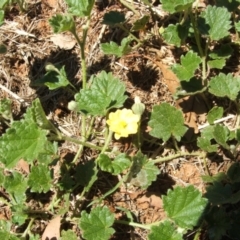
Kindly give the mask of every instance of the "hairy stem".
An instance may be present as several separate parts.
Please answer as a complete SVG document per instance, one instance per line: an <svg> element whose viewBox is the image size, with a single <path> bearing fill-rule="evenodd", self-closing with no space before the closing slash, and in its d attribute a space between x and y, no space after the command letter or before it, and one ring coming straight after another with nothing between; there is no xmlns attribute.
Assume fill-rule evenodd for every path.
<svg viewBox="0 0 240 240"><path fill-rule="evenodd" d="M197 152L189 153L185 152L181 152L170 156L154 159L156 160L150 160L153 162L156 164L156 163L160 163L172 160L179 157L184 156L196 156L203 157L203 159L206 155L206 153L202 152Z"/></svg>

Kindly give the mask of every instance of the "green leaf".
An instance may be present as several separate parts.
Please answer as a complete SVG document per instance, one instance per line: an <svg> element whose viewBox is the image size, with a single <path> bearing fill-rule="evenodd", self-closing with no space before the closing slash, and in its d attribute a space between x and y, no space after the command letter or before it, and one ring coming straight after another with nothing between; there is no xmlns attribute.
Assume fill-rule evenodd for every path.
<svg viewBox="0 0 240 240"><path fill-rule="evenodd" d="M211 144L211 140L214 139L214 134L213 134L215 126L209 126L205 128L204 128L201 133L201 137L199 138L197 143L199 147L203 150L207 151L208 152L213 152L217 151L217 149L218 145Z"/></svg>
<svg viewBox="0 0 240 240"><path fill-rule="evenodd" d="M229 58L232 54L233 53L233 49L230 44L221 44L221 45L218 49L214 49L210 54L209 52L209 57L211 57L213 59L225 59Z"/></svg>
<svg viewBox="0 0 240 240"><path fill-rule="evenodd" d="M223 183L219 182L213 182L213 185L211 185L207 187L207 191L205 195L206 198L214 205L230 203L236 202L235 201L236 194L235 196L234 195L232 192L231 185L229 184L224 185ZM237 193L238 196L240 194L238 193ZM240 200L239 198L238 202Z"/></svg>
<svg viewBox="0 0 240 240"><path fill-rule="evenodd" d="M129 158L128 158L126 154L122 153L124 154L119 154L113 161L107 156L109 155L104 154L100 154L98 158L98 162L99 166L100 167L102 171L106 171L112 173L113 175L117 175L121 173L126 169L129 168L131 163Z"/></svg>
<svg viewBox="0 0 240 240"><path fill-rule="evenodd" d="M174 24L169 24L162 34L163 37L167 44L172 44L177 47L180 47L182 42L185 38L183 35L182 38L180 34L181 32L181 26L178 24L172 25Z"/></svg>
<svg viewBox="0 0 240 240"><path fill-rule="evenodd" d="M176 92L174 93L174 97L176 97L176 99L179 99L179 96L187 96L185 95L189 93L193 94L197 94L199 91L203 91L204 86L203 85L201 80L194 77L189 80L191 81L181 81L180 83L181 87L177 88Z"/></svg>
<svg viewBox="0 0 240 240"><path fill-rule="evenodd" d="M174 13L179 12L185 10L186 10L191 7L194 1L195 0L161 0L162 4L163 10L167 11L171 13Z"/></svg>
<svg viewBox="0 0 240 240"><path fill-rule="evenodd" d="M7 49L6 45L2 44L0 44L0 54L4 54L7 53ZM0 19L1 17L1 10L0 12ZM1 23L0 21L0 25L1 27Z"/></svg>
<svg viewBox="0 0 240 240"><path fill-rule="evenodd" d="M182 240L182 234L177 232L175 227L173 225L171 221L165 220L157 226L153 226L151 227L151 231L149 235L148 234L148 239L151 240Z"/></svg>
<svg viewBox="0 0 240 240"><path fill-rule="evenodd" d="M46 141L43 152L40 152L38 156L38 162L46 165L50 164L50 163L59 158L57 151L58 151L58 144L59 143L55 142Z"/></svg>
<svg viewBox="0 0 240 240"><path fill-rule="evenodd" d="M4 119L11 120L12 120L12 110L11 105L12 103L10 99L1 99L0 102L0 116L4 118Z"/></svg>
<svg viewBox="0 0 240 240"><path fill-rule="evenodd" d="M13 205L11 208L12 216L12 221L14 224L23 225L27 219L28 217L27 213L27 209L24 205L24 203L20 203L22 204Z"/></svg>
<svg viewBox="0 0 240 240"><path fill-rule="evenodd" d="M217 143L224 147L225 149L229 149L229 145L226 143L229 137L230 132L229 130L226 126L222 126L222 125L217 124L215 126L214 125L213 136Z"/></svg>
<svg viewBox="0 0 240 240"><path fill-rule="evenodd" d="M212 60L208 61L208 66L212 69L216 68L217 69L222 69L226 64L226 60L224 59L214 59L216 60Z"/></svg>
<svg viewBox="0 0 240 240"><path fill-rule="evenodd" d="M131 41L131 39L129 38L123 38L120 46L111 40L110 43L104 43L100 45L101 49L104 53L104 54L109 55L114 55L118 57L123 57L121 56L128 54L131 50L131 46L130 48L129 44Z"/></svg>
<svg viewBox="0 0 240 240"><path fill-rule="evenodd" d="M9 240L20 240L20 239L9 232L5 231L1 231L0 229L0 239Z"/></svg>
<svg viewBox="0 0 240 240"><path fill-rule="evenodd" d="M36 98L32 103L31 107L28 108L26 113L24 116L24 123L25 121L29 123L29 124L34 123L35 123L41 128L47 130L54 130L55 128L51 122L46 118L46 115L43 109L40 101L39 98Z"/></svg>
<svg viewBox="0 0 240 240"><path fill-rule="evenodd" d="M53 29L54 33L59 33L67 31L74 32L75 28L75 23L71 15L63 15L57 14L57 15L52 17L49 21L50 24Z"/></svg>
<svg viewBox="0 0 240 240"><path fill-rule="evenodd" d="M227 215L224 209L216 207L213 207L207 215L206 218L206 220L208 224L208 234L210 239L213 240L220 240L224 238L222 238L226 233L227 229L229 229L231 225L231 220Z"/></svg>
<svg viewBox="0 0 240 240"><path fill-rule="evenodd" d="M69 8L68 9L69 12L76 16L82 17L87 16L89 17L91 13L95 1L93 0L66 0L66 4L67 3Z"/></svg>
<svg viewBox="0 0 240 240"><path fill-rule="evenodd" d="M24 204L24 203L26 199L26 195L25 193L28 187L26 178L21 174L17 172L14 171L9 175L5 177L4 181L3 186L8 193L13 197L12 201L16 204Z"/></svg>
<svg viewBox="0 0 240 240"><path fill-rule="evenodd" d="M150 17L148 15L144 15L144 16L134 22L132 27L130 31L139 31L144 29L146 24L148 23Z"/></svg>
<svg viewBox="0 0 240 240"><path fill-rule="evenodd" d="M68 231L63 230L62 232L61 230L61 240L77 240L77 237L75 233L71 230L66 230Z"/></svg>
<svg viewBox="0 0 240 240"><path fill-rule="evenodd" d="M31 188L31 192L36 192L41 193L41 192L45 193L49 191L52 185L52 181L51 174L49 167L47 165L43 165L41 164L39 165L33 166L29 175L28 183Z"/></svg>
<svg viewBox="0 0 240 240"><path fill-rule="evenodd" d="M227 8L229 12L236 11L237 7L238 9L239 4L239 0L216 0L216 6L219 7L223 7Z"/></svg>
<svg viewBox="0 0 240 240"><path fill-rule="evenodd" d="M3 24L4 20L4 10L0 10L0 26ZM1 51L1 53L2 53L2 52Z"/></svg>
<svg viewBox="0 0 240 240"><path fill-rule="evenodd" d="M82 90L77 94L75 95L76 105L76 110L81 111L87 114L90 114L94 116L105 116L108 110L114 108L118 108L122 107L127 97L124 95L125 89L125 85L119 79L114 77L111 73L107 73L103 70L99 75L93 78L93 82L90 88L86 90Z"/></svg>
<svg viewBox="0 0 240 240"><path fill-rule="evenodd" d="M4 168L0 168L0 185L1 187L4 182L5 177L4 172Z"/></svg>
<svg viewBox="0 0 240 240"><path fill-rule="evenodd" d="M223 115L223 109L224 108L215 106L208 112L207 119L209 123L209 124L213 124L215 120L216 120L222 117Z"/></svg>
<svg viewBox="0 0 240 240"><path fill-rule="evenodd" d="M191 185L189 186L184 188L180 187L179 186L173 189L168 191L167 196L163 196L163 206L169 218L170 218L175 221L177 225L183 228L192 229L193 227L198 225L204 211L207 205L207 199L203 198L201 195L200 191L196 189Z"/></svg>
<svg viewBox="0 0 240 240"><path fill-rule="evenodd" d="M149 126L152 128L150 132L150 135L155 137L157 138L161 138L164 140L162 141L166 141L172 136L173 136L179 141L186 131L187 129L184 125L184 119L181 111L176 109L176 108L167 103L163 103L160 105L155 105L152 112L149 123Z"/></svg>
<svg viewBox="0 0 240 240"><path fill-rule="evenodd" d="M240 32L240 21L239 21L234 24L237 31L238 32Z"/></svg>
<svg viewBox="0 0 240 240"><path fill-rule="evenodd" d="M239 207L237 211L232 211L231 218L231 223L230 228L227 233L228 233L228 236L232 239L237 239L239 238L239 234L240 218L240 214ZM230 221L229 222L230 224Z"/></svg>
<svg viewBox="0 0 240 240"><path fill-rule="evenodd" d="M101 23L111 26L115 26L113 25L117 24L121 23L125 21L125 17L124 14L117 11L111 11L107 13L106 12L103 18L103 22Z"/></svg>
<svg viewBox="0 0 240 240"><path fill-rule="evenodd" d="M211 176L209 175L202 175L201 177L204 182L208 183L212 183L216 181L220 182L221 181L227 181L227 176L224 172L220 172L216 174Z"/></svg>
<svg viewBox="0 0 240 240"><path fill-rule="evenodd" d="M88 214L86 211L82 211L79 226L80 224L80 227L83 232L83 237L87 240L106 240L110 239L111 235L115 232L113 228L111 228L114 222L114 214L105 206L103 207L99 206L95 208Z"/></svg>
<svg viewBox="0 0 240 240"><path fill-rule="evenodd" d="M19 238L18 238L11 233L11 230L12 222L11 222L4 220L0 220L0 239L9 240L19 240Z"/></svg>
<svg viewBox="0 0 240 240"><path fill-rule="evenodd" d="M231 182L235 183L236 182L240 182L240 163L238 162L234 162L236 163L233 163L230 167L227 172L227 175L231 181Z"/></svg>
<svg viewBox="0 0 240 240"><path fill-rule="evenodd" d="M182 55L180 59L181 63L182 64L177 64L172 67L173 72L176 74L180 81L181 80L188 81L193 77L196 70L201 62L201 58L195 52L191 51L190 51L184 56Z"/></svg>
<svg viewBox="0 0 240 240"><path fill-rule="evenodd" d="M209 88L209 92L216 96L221 97L227 97L232 100L236 100L237 97L240 90L240 78L238 77L233 77L233 75L231 74L226 75L222 73L219 74L219 75L210 79Z"/></svg>
<svg viewBox="0 0 240 240"><path fill-rule="evenodd" d="M229 35L229 30L231 27L231 23L230 19L231 15L226 8L224 8L208 5L206 9L202 12L201 16L205 19L206 24L208 28L208 30L207 34L208 34L211 40L215 40L217 41Z"/></svg>
<svg viewBox="0 0 240 240"><path fill-rule="evenodd" d="M22 121L14 122L10 128L0 138L0 161L6 165L6 168L10 168L15 166L18 161L22 158L30 163L35 160L40 152L43 152L45 143L47 140L46 136L48 132L37 127L36 123L30 123Z"/></svg>
<svg viewBox="0 0 240 240"><path fill-rule="evenodd" d="M51 90L53 90L68 86L70 83L67 77L66 71L64 66L57 68L53 66L51 69L47 70L47 73L41 78L32 83L31 86L46 86Z"/></svg>
<svg viewBox="0 0 240 240"><path fill-rule="evenodd" d="M210 153L211 152L216 152L218 148L218 145L214 144L211 144L211 140L215 137L213 135L214 127L215 126L209 126L205 128L204 128L201 133L201 137L198 137L197 142L197 146L203 150Z"/></svg>
<svg viewBox="0 0 240 240"><path fill-rule="evenodd" d="M81 186L85 186L86 191L88 192L90 190L90 186L91 188L93 182L95 182L97 178L96 175L97 168L96 167L96 162L94 161L89 161L84 164L81 164L76 167L76 172L74 176L74 179L75 177L77 184L78 182Z"/></svg>
<svg viewBox="0 0 240 240"><path fill-rule="evenodd" d="M0 3L0 9L4 9L4 8L8 3L9 5L9 0L2 0Z"/></svg>
<svg viewBox="0 0 240 240"><path fill-rule="evenodd" d="M141 187L141 189L147 189L151 184L151 183L157 179L157 176L160 172L158 167L154 165L155 164L151 161L147 159L147 157L140 152L138 152L133 158L133 163L130 170L129 176L130 184L139 187Z"/></svg>

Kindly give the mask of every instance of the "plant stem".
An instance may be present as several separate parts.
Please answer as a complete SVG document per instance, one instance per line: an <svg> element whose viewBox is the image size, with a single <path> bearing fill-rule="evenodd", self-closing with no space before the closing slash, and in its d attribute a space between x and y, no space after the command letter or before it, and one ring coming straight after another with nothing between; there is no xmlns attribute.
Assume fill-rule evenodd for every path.
<svg viewBox="0 0 240 240"><path fill-rule="evenodd" d="M193 27L194 31L194 34L197 45L201 58L202 57L204 56L203 50L201 46L199 33L197 28L195 19L191 10L189 13Z"/></svg>
<svg viewBox="0 0 240 240"><path fill-rule="evenodd" d="M110 143L110 142L112 139L113 132L110 129L108 136L102 149L101 152L98 156L100 156L100 154L104 153L108 147ZM90 182L88 186L87 187L87 188L85 187L80 196L80 200L82 199L85 194L87 190L88 189L90 189L94 183L96 181L91 181L93 182ZM96 170L95 172L94 170L94 175L90 178L94 179L97 179L98 170ZM97 164L98 159L97 157L96 162ZM97 165L96 163L96 167L97 169Z"/></svg>
<svg viewBox="0 0 240 240"><path fill-rule="evenodd" d="M187 152L181 152L170 156L154 159L156 160L150 160L153 162L156 164L156 163L160 163L169 161L182 156L194 156L205 157L206 155L205 153L201 152L185 153Z"/></svg>
<svg viewBox="0 0 240 240"><path fill-rule="evenodd" d="M87 70L85 52L85 47L88 29L89 29L90 21L90 16L88 16L86 24L83 27L83 35L82 40L80 40L77 33L75 28L73 32L72 30L72 33L76 39L80 47L81 62L82 78L82 88L84 91L87 87ZM87 137L86 134L86 117L83 113L82 115L81 124L81 130L82 142L85 142ZM81 154L83 150L83 143L79 148L79 149L74 159L74 163L76 161Z"/></svg>
<svg viewBox="0 0 240 240"><path fill-rule="evenodd" d="M115 220L115 223L117 223L131 226L136 227L138 227L144 229L149 230L151 229L151 225L146 225L138 223L125 221L123 220Z"/></svg>
<svg viewBox="0 0 240 240"><path fill-rule="evenodd" d="M85 147L94 148L92 149L100 150L101 152L102 148L102 147L97 146L89 142L82 141L77 139L66 136L62 136L62 140L70 141L71 142L81 145Z"/></svg>
<svg viewBox="0 0 240 240"><path fill-rule="evenodd" d="M126 28L121 24L116 24L116 26L117 26L121 29L128 34L135 40L140 44L142 44L141 40L139 39Z"/></svg>
<svg viewBox="0 0 240 240"><path fill-rule="evenodd" d="M131 6L133 5L128 3L124 0L120 0L121 3L126 7L136 14L138 16L139 16L139 12L137 12L133 6Z"/></svg>
<svg viewBox="0 0 240 240"><path fill-rule="evenodd" d="M31 218L29 222L27 227L22 235L22 238L25 238L29 231L33 223L34 219L35 218Z"/></svg>
<svg viewBox="0 0 240 240"><path fill-rule="evenodd" d="M122 185L122 183L126 181L128 177L128 174L127 174L120 180L122 181L120 181L111 189L107 192L99 199L92 201L88 206L88 207L92 205L97 202L100 202L115 191Z"/></svg>
<svg viewBox="0 0 240 240"><path fill-rule="evenodd" d="M175 148L179 153L180 151L180 150L177 144L177 142L174 136L172 135L171 137Z"/></svg>

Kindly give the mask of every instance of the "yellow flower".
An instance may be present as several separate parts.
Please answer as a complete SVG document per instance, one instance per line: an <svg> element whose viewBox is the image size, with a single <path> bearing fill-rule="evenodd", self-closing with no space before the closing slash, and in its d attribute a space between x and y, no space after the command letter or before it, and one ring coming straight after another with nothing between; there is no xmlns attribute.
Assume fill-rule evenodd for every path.
<svg viewBox="0 0 240 240"><path fill-rule="evenodd" d="M121 137L128 137L129 134L133 134L137 133L138 129L138 123L140 119L140 116L136 114L134 114L132 110L123 108L125 109L119 110L118 110L115 112L111 112L109 115L109 120L108 118L107 123L109 126L110 130L114 132L115 134L115 138L118 139Z"/></svg>

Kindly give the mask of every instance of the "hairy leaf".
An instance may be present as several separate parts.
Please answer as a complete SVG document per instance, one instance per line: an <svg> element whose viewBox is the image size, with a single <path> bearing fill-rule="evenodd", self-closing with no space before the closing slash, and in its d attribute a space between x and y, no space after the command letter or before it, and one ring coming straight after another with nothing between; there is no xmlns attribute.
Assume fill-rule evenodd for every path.
<svg viewBox="0 0 240 240"><path fill-rule="evenodd" d="M227 8L229 12L236 11L236 10L239 6L240 4L239 0L216 0L216 6L219 7L223 7Z"/></svg>
<svg viewBox="0 0 240 240"><path fill-rule="evenodd" d="M211 152L216 152L218 148L218 145L214 144L211 144L211 140L215 137L213 136L214 126L209 126L205 128L204 128L202 132L201 133L201 137L198 137L197 142L198 147L205 151L210 153Z"/></svg>
<svg viewBox="0 0 240 240"><path fill-rule="evenodd" d="M115 232L113 228L111 228L114 222L114 214L110 212L110 210L105 206L103 207L99 206L95 208L88 214L86 211L82 211L79 225L81 229L83 232L83 237L87 240L106 240L110 239L111 235Z"/></svg>
<svg viewBox="0 0 240 240"><path fill-rule="evenodd" d="M201 218L204 210L206 207L207 203L207 199L206 199L202 197L200 192L191 185L189 186L184 188L180 187L177 187L172 190L168 190L167 196L163 196L163 201L164 209L167 213L168 217L175 221L177 225L183 228L192 229L193 227L198 225Z"/></svg>
<svg viewBox="0 0 240 240"><path fill-rule="evenodd" d="M22 204L12 205L11 210L12 214L13 218L12 216L12 221L14 224L23 225L27 219L28 218L27 209L24 205L24 203L20 203Z"/></svg>
<svg viewBox="0 0 240 240"><path fill-rule="evenodd" d="M181 11L186 10L191 7L194 1L195 0L162 0L161 3L162 1L162 6L164 10L169 12L172 13L180 12Z"/></svg>
<svg viewBox="0 0 240 240"><path fill-rule="evenodd" d="M231 181L232 182L240 182L240 163L238 162L234 162L236 163L233 163L230 167L227 172L227 175Z"/></svg>
<svg viewBox="0 0 240 240"><path fill-rule="evenodd" d="M28 187L27 184L27 179L21 174L17 172L13 171L10 175L6 176L4 180L3 187L5 188L6 192L8 192L13 199L11 200L16 204L24 204L24 203L26 199L26 195L25 193Z"/></svg>
<svg viewBox="0 0 240 240"><path fill-rule="evenodd" d="M24 122L32 123L36 123L40 128L48 130L52 130L55 129L55 128L52 123L48 120L45 113L43 109L40 101L39 98L36 98L32 103L31 107L28 108L26 113L24 116Z"/></svg>
<svg viewBox="0 0 240 240"><path fill-rule="evenodd" d="M51 173L49 167L46 165L38 164L40 165L33 166L30 173L28 183L31 188L31 192L36 192L41 193L41 192L45 193L50 190L52 182Z"/></svg>
<svg viewBox="0 0 240 240"><path fill-rule="evenodd" d="M151 185L151 183L157 179L157 176L160 172L158 167L154 165L154 163L147 159L147 157L140 152L138 152L133 158L133 163L130 170L129 176L130 184L134 185L135 186L140 187L143 189L145 189Z"/></svg>
<svg viewBox="0 0 240 240"><path fill-rule="evenodd" d="M209 88L209 92L216 96L221 97L225 97L225 96L234 101L237 97L240 90L240 78L238 77L233 77L232 74L224 75L226 74L220 73L219 75L210 79Z"/></svg>
<svg viewBox="0 0 240 240"><path fill-rule="evenodd" d="M148 234L148 239L151 240L182 240L182 234L177 232L175 227L173 225L171 221L165 220L165 221L161 223L157 226L153 226L151 227L151 231L149 235Z"/></svg>
<svg viewBox="0 0 240 240"><path fill-rule="evenodd" d="M218 49L214 49L213 51L209 53L209 57L211 57L213 59L225 59L229 58L232 55L233 51L233 47L232 49L231 44L227 43L229 44L221 44L221 45Z"/></svg>
<svg viewBox="0 0 240 240"><path fill-rule="evenodd" d="M225 211L225 209L220 208L216 207L212 207L214 208L211 208L209 213L207 214L206 219L206 220L208 224L208 234L210 239L213 240L221 240L226 233L226 231L230 228L231 224L231 220Z"/></svg>
<svg viewBox="0 0 240 240"><path fill-rule="evenodd" d="M0 43L0 54L4 54L7 53L7 49L6 45ZM1 25L1 10L0 12L0 27Z"/></svg>
<svg viewBox="0 0 240 240"><path fill-rule="evenodd" d="M190 51L184 56L182 55L180 59L181 63L182 64L177 64L172 67L173 72L176 74L180 81L181 80L188 81L193 77L196 70L201 62L201 58L195 52L191 51Z"/></svg>
<svg viewBox="0 0 240 240"><path fill-rule="evenodd" d="M223 183L219 182L213 182L213 185L208 186L207 188L207 192L205 193L205 197L213 204L215 205L222 204L230 203L231 201L232 192L231 185L228 184L224 185Z"/></svg>
<svg viewBox="0 0 240 240"><path fill-rule="evenodd" d="M99 75L93 78L93 82L90 88L86 90L82 90L77 94L75 95L76 105L76 110L81 111L87 114L103 116L106 115L107 111L113 108L117 108L122 107L127 97L124 94L125 90L125 86L119 79L114 77L111 73L107 73L103 70Z"/></svg>
<svg viewBox="0 0 240 240"><path fill-rule="evenodd" d="M229 138L230 133L229 129L225 126L224 126L217 124L214 126L213 135L213 136L217 143L224 147L225 149L229 149L229 145L226 143Z"/></svg>
<svg viewBox="0 0 240 240"><path fill-rule="evenodd" d="M10 99L3 99L1 100L0 101L0 117L4 117L3 118L8 120L12 120L12 110L11 105L12 103Z"/></svg>
<svg viewBox="0 0 240 240"><path fill-rule="evenodd" d="M188 27L183 25L183 26L179 24L173 25L174 24L169 24L164 30L161 34L166 42L169 44L173 44L175 46L180 47L183 40L184 41L186 39L188 32Z"/></svg>
<svg viewBox="0 0 240 240"><path fill-rule="evenodd" d="M57 14L57 15L52 17L49 21L50 24L53 29L54 33L59 33L67 31L73 32L75 29L75 23L71 15L63 15Z"/></svg>
<svg viewBox="0 0 240 240"><path fill-rule="evenodd" d="M71 230L66 230L68 231L62 230L61 233L61 240L77 240L77 237L75 232Z"/></svg>
<svg viewBox="0 0 240 240"><path fill-rule="evenodd" d="M30 123L22 121L12 123L12 127L7 130L5 134L0 137L0 161L5 164L7 168L13 167L21 158L29 162L31 162L35 160L40 152L43 152L45 143L47 140L46 135L47 131L38 128L37 123Z"/></svg>
<svg viewBox="0 0 240 240"><path fill-rule="evenodd" d="M112 173L113 175L117 175L123 172L123 170L124 170L131 166L129 165L131 164L130 160L127 156L127 155L123 153L124 154L120 154L113 160L112 160L107 156L109 155L104 154L100 154L98 158L98 162L99 166L100 167L102 171L106 171Z"/></svg>
<svg viewBox="0 0 240 240"><path fill-rule="evenodd" d="M131 30L132 31L139 31L143 29L144 29L145 25L147 24L149 20L149 16L148 15L144 15L144 16L134 22L132 27Z"/></svg>
<svg viewBox="0 0 240 240"><path fill-rule="evenodd" d="M92 9L94 5L95 0L66 0L66 4L67 3L69 8L68 9L69 12L76 16L82 17L86 16L90 16Z"/></svg>
<svg viewBox="0 0 240 240"><path fill-rule="evenodd" d="M226 60L224 59L214 59L216 60L212 60L208 61L208 65L211 69L215 68L218 69L222 69L226 64Z"/></svg>
<svg viewBox="0 0 240 240"><path fill-rule="evenodd" d="M67 76L64 65L60 68L55 68L55 71L47 71L47 73L42 77L30 85L35 86L47 86L50 90L54 90L60 88L68 86L70 83L67 77Z"/></svg>
<svg viewBox="0 0 240 240"><path fill-rule="evenodd" d="M77 166L75 175L74 176L75 180L76 178L76 182L82 186L84 186L87 193L90 189L90 188L92 185L96 180L97 179L96 174L97 170L96 163L95 161L89 161L84 164L81 164Z"/></svg>
<svg viewBox="0 0 240 240"><path fill-rule="evenodd" d="M120 57L127 54L131 51L131 46L130 48L129 44L131 41L131 39L129 38L123 38L120 46L116 43L112 41L109 42L111 43L104 43L100 45L101 49L104 53L104 54L109 55L114 55L118 57Z"/></svg>
<svg viewBox="0 0 240 240"><path fill-rule="evenodd" d="M111 11L107 13L106 12L103 18L103 22L101 23L111 26L115 26L113 25L117 24L121 23L125 21L125 17L124 14L117 11Z"/></svg>
<svg viewBox="0 0 240 240"><path fill-rule="evenodd" d="M150 132L150 135L158 138L162 138L164 140L162 141L166 141L172 136L173 136L179 141L182 136L183 136L187 129L184 125L184 119L181 111L176 109L176 108L167 103L163 103L160 105L154 105L153 109L149 123L149 126L152 128Z"/></svg>
<svg viewBox="0 0 240 240"><path fill-rule="evenodd" d="M223 109L224 108L215 106L208 112L207 119L209 123L209 124L213 124L215 120L220 119L223 115Z"/></svg>
<svg viewBox="0 0 240 240"><path fill-rule="evenodd" d="M201 15L204 19L208 28L209 28L207 33L205 34L208 34L211 40L215 40L217 41L229 35L229 30L231 27L231 23L230 19L231 15L226 8L224 8L208 5L205 11L203 11Z"/></svg>

